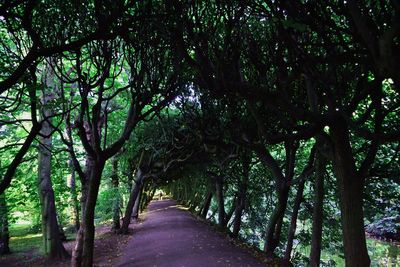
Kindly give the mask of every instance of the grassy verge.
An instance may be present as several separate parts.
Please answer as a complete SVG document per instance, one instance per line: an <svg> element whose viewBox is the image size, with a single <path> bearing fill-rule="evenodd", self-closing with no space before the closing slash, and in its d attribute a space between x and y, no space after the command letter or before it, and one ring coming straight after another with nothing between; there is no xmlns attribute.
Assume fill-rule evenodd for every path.
<svg viewBox="0 0 400 267"><path fill-rule="evenodd" d="M12 224L9 229L10 233L10 248L13 253L23 252L31 250L36 250L41 253L42 244L42 234L37 232L33 231L30 224Z"/></svg>

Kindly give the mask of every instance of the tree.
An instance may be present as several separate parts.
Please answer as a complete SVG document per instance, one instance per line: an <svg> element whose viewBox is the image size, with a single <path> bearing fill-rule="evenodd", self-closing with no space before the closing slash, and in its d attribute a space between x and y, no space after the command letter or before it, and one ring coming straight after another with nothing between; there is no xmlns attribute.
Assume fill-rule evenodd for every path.
<svg viewBox="0 0 400 267"><path fill-rule="evenodd" d="M40 129L38 160L38 188L41 205L42 221L42 229L45 253L51 258L56 258L61 259L70 258L62 243L60 232L60 227L57 216L53 186L52 187L51 172L52 168L51 165L53 145L52 144L52 116L54 116L53 107L57 92L57 87L54 80L55 78L51 66L47 65L45 70L42 95L41 98L41 116L43 121L41 131Z"/></svg>
<svg viewBox="0 0 400 267"><path fill-rule="evenodd" d="M157 188L163 188L192 211L221 226L224 231L285 260L315 266L325 263L320 250L340 251L342 245L347 266L366 266L370 264L364 226L395 213L399 189L390 185L398 184L399 120L399 6L395 1L356 1L320 3L313 1L150 1L132 2L103 0L85 3L74 2L17 0L0 3L0 130L1 176L3 244L8 243L7 226L20 216L14 211L24 211L39 217L35 180L28 170L38 167L42 201L45 220L51 217L53 237L62 223L71 218L79 229L73 260L74 266L89 266L93 264L94 219L105 215L118 229L120 200L128 198L121 232L127 232L132 217L147 205ZM113 197L112 190L124 196L113 200L114 211L103 203ZM58 182L71 173L70 189ZM73 209L67 209L62 199L72 198ZM36 78L46 74L47 85L43 87ZM297 248L311 244L310 256ZM27 198L25 207L19 205L23 197ZM47 93L57 88L57 97ZM80 213L77 199L80 193Z"/></svg>
<svg viewBox="0 0 400 267"><path fill-rule="evenodd" d="M141 43L130 48L128 43L125 51L127 58L120 63L115 53L119 50L120 42L101 42L94 45L92 52L97 53L98 57L93 58L93 62L97 69L92 78L83 72L83 62L78 54L75 68L78 79L81 102L75 123L78 130L79 138L86 152L91 158L90 167L86 166L87 188L87 197L84 204L84 211L80 228L77 237L77 244L74 249L73 258L73 266L91 266L93 258L94 226L94 210L102 174L106 161L119 152L138 122L157 112L172 99L177 88L176 83L176 74L170 71L168 63L171 57L161 49L152 51L144 50ZM107 125L107 121L103 122L105 115L104 106L117 97L121 97L130 103L125 123L117 138L112 142L107 141L107 127L105 126L102 139L103 125ZM130 68L127 74L128 85L118 88L108 87L110 82L112 86L116 78L113 73L118 73L117 68ZM96 90L95 94L97 99L93 104L89 99L92 90ZM155 96L162 97L159 101L152 101ZM127 98L123 96L122 92L127 92ZM165 61L158 61L161 56ZM125 65L112 66L116 63ZM155 66L160 67L155 70Z"/></svg>
<svg viewBox="0 0 400 267"><path fill-rule="evenodd" d="M0 195L0 255L2 255L10 253L9 242L9 234L8 225L9 227L8 219L8 215L6 201L5 195L4 193Z"/></svg>

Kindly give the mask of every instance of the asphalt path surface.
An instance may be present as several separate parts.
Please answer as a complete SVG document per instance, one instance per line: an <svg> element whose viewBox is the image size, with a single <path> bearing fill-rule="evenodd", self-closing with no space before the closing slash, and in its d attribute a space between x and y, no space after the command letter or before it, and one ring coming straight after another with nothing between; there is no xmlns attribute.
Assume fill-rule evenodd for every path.
<svg viewBox="0 0 400 267"><path fill-rule="evenodd" d="M123 267L131 266L144 267L202 267L225 266L244 266L255 267L266 266L246 250L235 245L225 236L217 232L206 224L198 220L182 207L172 200L161 200L159 201L153 201L149 206L143 222L135 226L133 236L128 243L120 258L117 261L116 266Z"/></svg>

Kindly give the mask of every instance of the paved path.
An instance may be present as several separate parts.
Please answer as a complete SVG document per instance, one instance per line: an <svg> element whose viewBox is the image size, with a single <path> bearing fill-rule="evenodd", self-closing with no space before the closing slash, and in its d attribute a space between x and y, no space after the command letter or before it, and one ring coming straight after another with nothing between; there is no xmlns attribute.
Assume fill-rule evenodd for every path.
<svg viewBox="0 0 400 267"><path fill-rule="evenodd" d="M252 267L265 266L261 263L248 252L234 245L228 241L226 237L216 232L205 224L195 219L190 213L179 208L175 201L171 200L163 200L161 201L155 201L150 204L144 222L135 226L133 235L122 255L117 261L117 266L158 267L202 267L225 266L248 266Z"/></svg>

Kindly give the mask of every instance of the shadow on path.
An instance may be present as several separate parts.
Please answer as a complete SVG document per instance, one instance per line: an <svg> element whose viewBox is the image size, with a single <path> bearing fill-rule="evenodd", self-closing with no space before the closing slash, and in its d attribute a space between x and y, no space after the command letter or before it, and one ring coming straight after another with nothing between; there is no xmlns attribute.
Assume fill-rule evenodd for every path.
<svg viewBox="0 0 400 267"><path fill-rule="evenodd" d="M135 266L140 267L155 266L159 267L163 266L168 267L191 267L232 266L247 266L256 267L265 265L252 256L250 253L236 246L228 241L227 238L211 229L209 226L197 220L188 212L184 210L174 200L162 200L160 201L154 201L149 205L144 222L135 226L133 235L121 257L117 261L116 266Z"/></svg>

